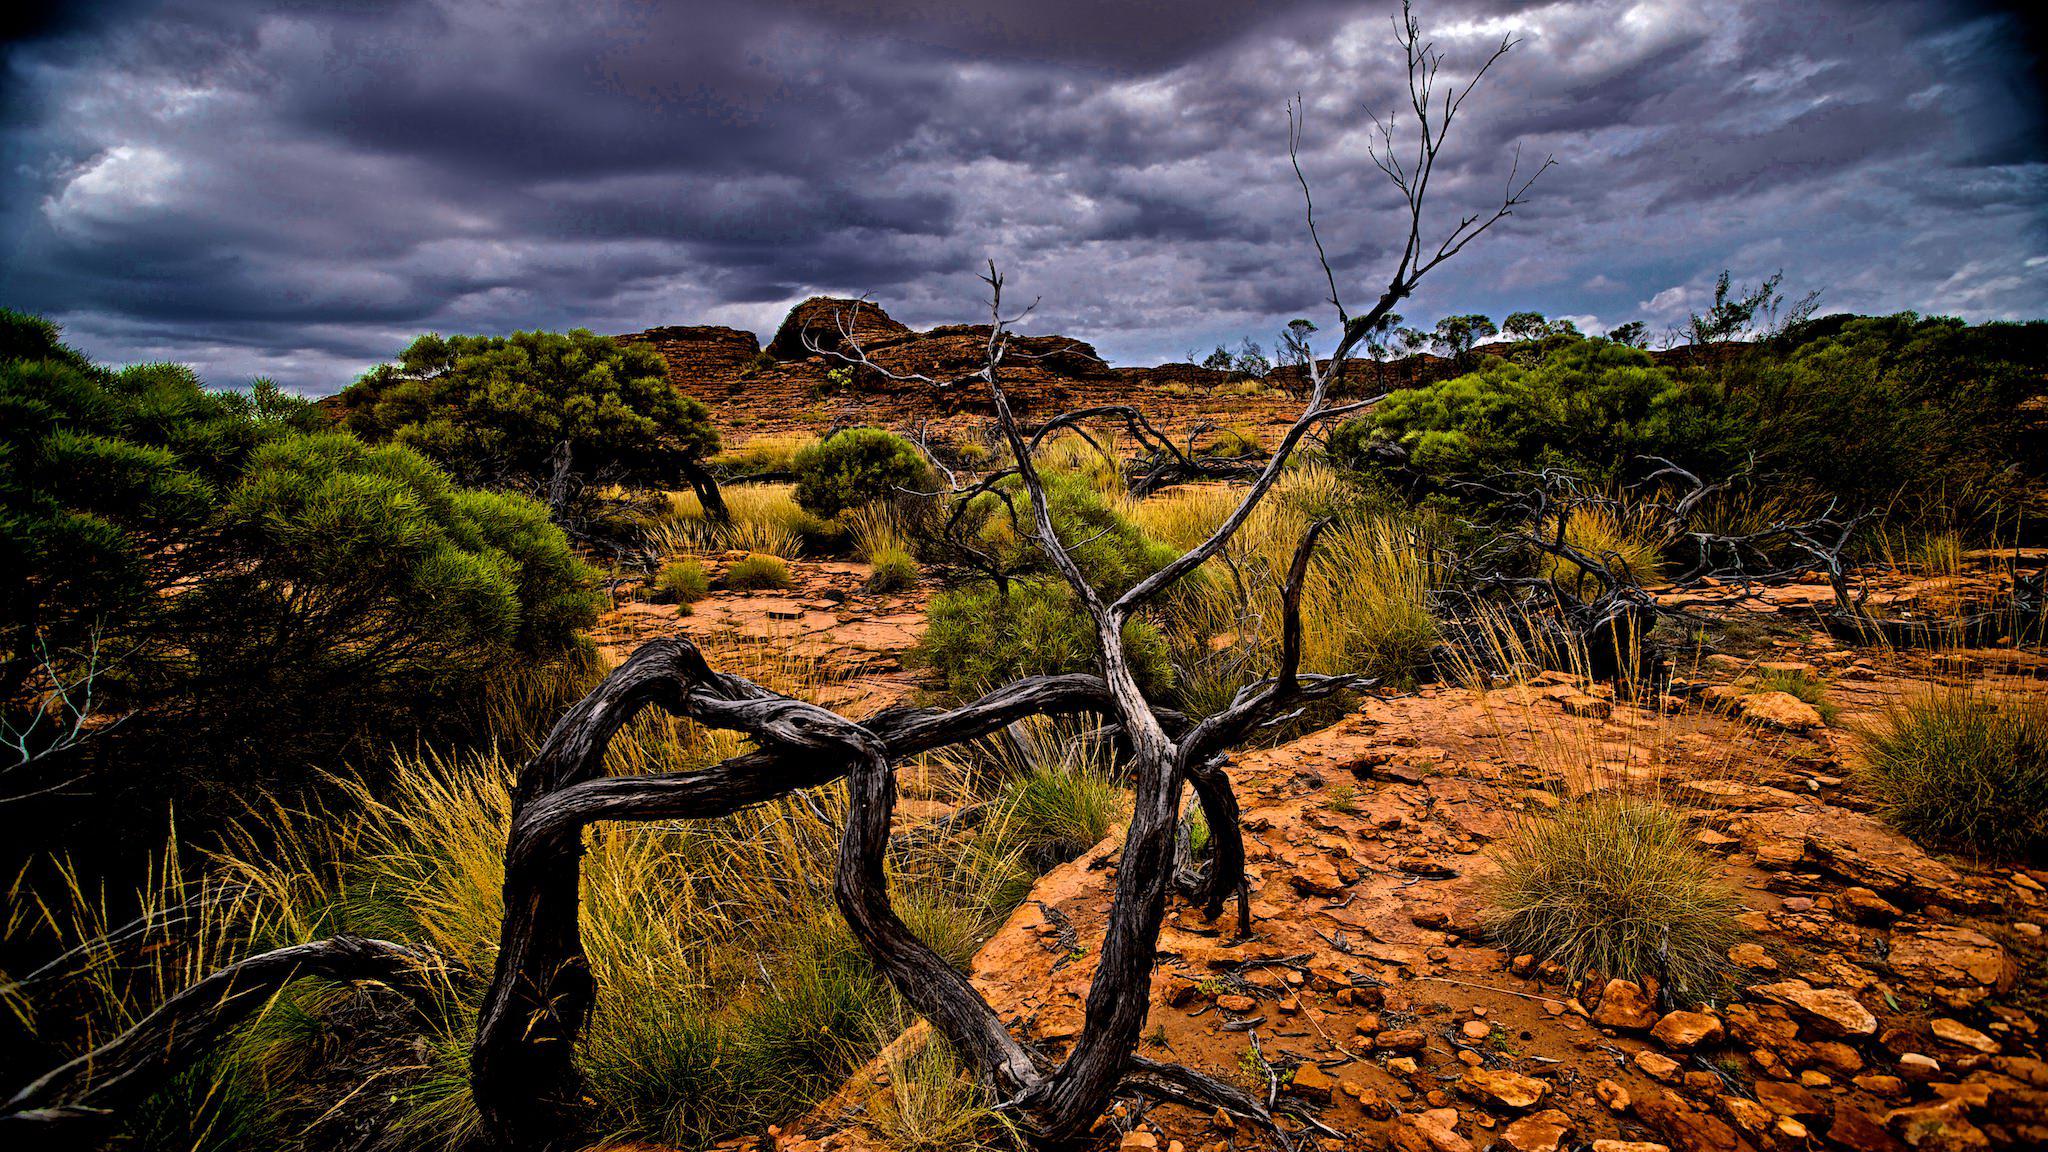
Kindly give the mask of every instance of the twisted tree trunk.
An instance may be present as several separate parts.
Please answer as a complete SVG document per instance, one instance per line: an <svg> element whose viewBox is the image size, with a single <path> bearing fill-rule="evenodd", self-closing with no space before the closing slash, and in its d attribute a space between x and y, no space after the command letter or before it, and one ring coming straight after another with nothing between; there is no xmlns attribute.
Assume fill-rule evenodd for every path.
<svg viewBox="0 0 2048 1152"><path fill-rule="evenodd" d="M0 1135L7 1147L25 1152L93 1147L106 1140L125 1113L185 1069L288 984L300 978L383 982L404 992L426 1007L432 1005L431 993L419 970L426 956L411 948L381 940L343 936L282 948L245 959L214 972L174 996L116 1038L56 1068L17 1092L0 1112Z"/></svg>

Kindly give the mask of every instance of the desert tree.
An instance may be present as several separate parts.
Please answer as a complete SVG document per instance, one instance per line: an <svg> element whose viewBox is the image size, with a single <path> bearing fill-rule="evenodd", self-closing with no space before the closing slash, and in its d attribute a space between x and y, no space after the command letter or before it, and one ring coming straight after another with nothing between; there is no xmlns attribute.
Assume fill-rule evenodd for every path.
<svg viewBox="0 0 2048 1152"><path fill-rule="evenodd" d="M1490 317L1483 314L1471 313L1443 317L1438 321L1429 340L1440 354L1462 366L1469 359L1472 348L1478 343L1499 334L1499 330Z"/></svg>
<svg viewBox="0 0 2048 1152"><path fill-rule="evenodd" d="M1783 278L1782 271L1767 277L1753 289L1732 286L1730 271L1724 270L1718 275L1713 299L1706 311L1689 314L1682 335L1694 349L1714 349L1745 338L1771 338L1809 318L1818 306L1820 294L1816 289L1788 305L1780 288Z"/></svg>
<svg viewBox="0 0 2048 1152"><path fill-rule="evenodd" d="M1173 878L1183 787L1191 785L1214 833L1215 854L1192 897L1212 917L1241 886L1243 848L1223 757L1253 731L1311 701L1360 687L1361 677L1302 673L1298 597L1318 532L1304 537L1289 568L1281 656L1275 676L1242 688L1228 706L1198 721L1180 722L1144 697L1124 646L1124 625L1225 547L1277 482L1296 446L1317 426L1368 406L1329 399L1347 361L1424 277L1521 205L1535 174L1512 173L1497 205L1434 231L1424 209L1438 157L1474 86L1514 44L1504 39L1464 85L1439 86L1444 57L1405 7L1396 31L1407 62L1409 117L1380 117L1372 157L1404 197L1406 234L1394 268L1368 309L1346 309L1327 255L1319 255L1338 325L1327 359L1309 359L1305 405L1235 506L1208 537L1113 598L1094 587L1058 530L1029 436L1014 411L1006 384L1014 327L1030 310L1006 311L1004 278L992 262L984 276L991 324L978 368L949 379L894 372L874 363L853 339L831 351L847 363L941 393L984 392L1029 508L1019 510L1094 629L1100 673L1023 678L952 710L893 710L859 723L714 669L684 640L651 642L566 715L521 775L507 857L506 920L495 979L476 1033L474 1094L490 1128L506 1144L544 1144L566 1136L579 1091L572 1044L595 993L578 934L576 861L582 829L595 821L703 818L845 777L850 799L834 892L851 930L891 983L978 1071L1024 1131L1057 1140L1083 1132L1120 1091L1206 1103L1266 1120L1261 1104L1227 1083L1137 1056L1158 932ZM1072 711L1107 714L1127 751L1135 801L1082 1029L1062 1060L1025 1046L961 975L907 929L891 904L884 864L895 797L893 765L908 755L980 736L1027 714ZM634 714L648 705L753 736L757 750L712 767L667 776L607 777L600 769L608 739ZM1290 156L1305 191L1299 105L1290 110ZM1312 197L1305 199L1310 233L1321 251Z"/></svg>
<svg viewBox="0 0 2048 1152"><path fill-rule="evenodd" d="M1644 321L1634 320L1616 326L1607 332L1607 339L1613 342L1636 348L1644 348L1648 341L1647 325Z"/></svg>
<svg viewBox="0 0 2048 1152"><path fill-rule="evenodd" d="M1212 830L1209 865L1193 878L1189 896L1212 919L1238 893L1240 929L1247 927L1243 840L1225 758L1247 736L1312 702L1369 685L1363 676L1303 673L1299 601L1321 525L1310 527L1293 553L1283 591L1282 645L1274 676L1242 687L1225 707L1201 719L1181 717L1144 696L1125 645L1124 626L1226 547L1280 479L1296 447L1318 426L1370 405L1331 399L1348 363L1425 276L1516 210L1536 176L1511 172L1498 203L1441 227L1425 211L1438 158L1474 87L1514 45L1504 38L1462 85L1441 82L1444 58L1406 5L1395 28L1407 65L1407 113L1376 118L1372 158L1403 196L1403 240L1393 268L1363 311L1348 310L1322 242L1300 157L1301 106L1290 109L1289 148L1337 324L1327 357L1308 359L1304 405L1232 509L1205 539L1113 596L1096 588L1060 533L1029 436L1014 412L1005 380L1017 346L1012 329L1030 310L1006 311L1003 276L991 262L985 275L990 323L979 367L950 379L891 373L874 364L856 341L834 351L841 360L943 394L984 393L1014 464L1022 515L1092 627L1100 658L1097 672L1023 677L953 708L892 708L858 722L714 668L682 637L646 643L560 719L517 777L505 858L504 921L492 980L479 1015L471 1053L472 1093L489 1140L509 1149L577 1146L584 1098L574 1048L597 992L578 926L583 833L598 822L705 819L844 779L849 795L833 895L855 938L901 996L967 1059L1020 1132L1055 1142L1083 1134L1119 1093L1225 1109L1289 1141L1261 1101L1228 1082L1137 1054L1163 913L1174 885L1185 789L1191 788ZM892 902L885 862L896 799L894 766L917 754L985 736L1027 716L1070 713L1106 716L1125 752L1134 802L1080 1032L1062 1057L1016 1038L963 974L907 928ZM749 736L752 749L722 762L671 773L613 776L604 767L612 737L648 707Z"/></svg>

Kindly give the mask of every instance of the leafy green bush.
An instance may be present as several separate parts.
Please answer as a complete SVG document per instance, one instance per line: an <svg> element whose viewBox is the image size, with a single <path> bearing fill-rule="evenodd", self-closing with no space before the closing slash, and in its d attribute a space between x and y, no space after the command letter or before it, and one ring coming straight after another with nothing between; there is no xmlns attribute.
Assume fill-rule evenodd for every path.
<svg viewBox="0 0 2048 1152"><path fill-rule="evenodd" d="M916 447L902 438L878 428L855 428L844 430L819 443L806 446L795 454L794 465L797 475L796 501L806 510L822 517L833 517L850 508L898 497L905 491L928 491L932 486L930 470Z"/></svg>
<svg viewBox="0 0 2048 1152"><path fill-rule="evenodd" d="M693 558L684 558L666 564L657 576L655 586L656 595L665 602L687 604L702 598L709 592L709 579L701 562Z"/></svg>
<svg viewBox="0 0 2048 1152"><path fill-rule="evenodd" d="M1501 871L1490 891L1489 929L1505 951L1557 962L1572 976L1588 971L1630 981L1655 976L1678 1002L1687 1003L1714 995L1726 980L1728 949L1742 937L1736 918L1746 909L1740 894L1722 879L1719 865L1693 846L1694 826L1678 811L1655 801L1619 795L1595 794L1568 800L1551 815L1539 816L1494 849Z"/></svg>
<svg viewBox="0 0 2048 1152"><path fill-rule="evenodd" d="M451 729L467 719L444 701L478 697L486 687L581 651L578 631L594 620L598 602L587 572L539 505L520 497L463 489L415 451L395 444L373 449L347 433L331 432L319 410L261 383L248 396L209 391L184 367L152 365L110 372L61 345L48 324L12 313L0 318L0 344L18 354L0 364L0 534L5 701L19 701L46 650L68 676L99 660L98 700L133 715L87 749L138 793L197 799L202 813L221 788L252 773L286 789L305 785L308 764L334 766L350 748Z"/></svg>
<svg viewBox="0 0 2048 1152"><path fill-rule="evenodd" d="M1600 479L1616 479L1646 454L1703 464L1725 458L1730 435L1710 394L1654 363L1646 352L1601 339L1565 342L1532 366L1497 357L1470 373L1423 387L1394 391L1370 413L1370 425L1334 434L1332 453L1358 458L1368 438L1394 442L1407 451L1410 468L1439 483L1477 477L1497 469L1564 465Z"/></svg>
<svg viewBox="0 0 2048 1152"><path fill-rule="evenodd" d="M934 598L927 612L927 629L916 653L921 661L942 675L950 691L966 696L1026 675L1098 670L1100 655L1091 624L1066 584L1033 578L1011 580L1007 596L990 583L949 590ZM1170 691L1174 676L1163 636L1152 623L1135 618L1124 626L1124 643L1135 677L1148 696Z"/></svg>
<svg viewBox="0 0 2048 1152"><path fill-rule="evenodd" d="M340 395L348 429L373 442L396 441L421 451L466 483L537 488L553 475L558 446L567 444L572 475L662 487L699 472L701 463L719 450L719 438L702 403L675 390L660 354L645 344L625 344L578 329L568 333L518 332L506 337L426 335L412 342L394 363L376 367Z"/></svg>
<svg viewBox="0 0 2048 1152"><path fill-rule="evenodd" d="M2002 699L1974 689L1940 688L1900 705L1864 737L1863 779L1879 797L1885 816L1901 830L1930 846L1986 859L2035 864L2048 862L2048 705L2037 699Z"/></svg>
<svg viewBox="0 0 2048 1152"><path fill-rule="evenodd" d="M871 572L866 584L867 590L875 592L886 592L897 591L914 586L919 578L919 569L914 559L906 552L897 548L885 548L875 552L870 562Z"/></svg>
<svg viewBox="0 0 2048 1152"><path fill-rule="evenodd" d="M1902 314L1883 317L1831 317L1809 323L1783 339L1754 348L1729 368L1725 394L1746 451L1754 453L1761 471L1791 478L1805 488L1841 497L1856 508L1888 506L1908 518L1991 518L2048 473L2048 437L2041 436L2039 407L2048 360L2048 323L1966 325L1960 320Z"/></svg>
<svg viewBox="0 0 2048 1152"><path fill-rule="evenodd" d="M1041 475L1055 530L1093 586L1105 595L1116 596L1175 559L1178 551L1151 538L1111 503L1087 474L1077 471L1048 471ZM1048 573L1052 567L1035 540L1035 517L1029 497L1020 481L1013 477L999 485L999 491L976 496L962 519L985 552L993 555L1006 572Z"/></svg>
<svg viewBox="0 0 2048 1152"><path fill-rule="evenodd" d="M795 583L786 561L775 555L753 553L735 562L726 569L725 582L729 589L745 591L789 588Z"/></svg>

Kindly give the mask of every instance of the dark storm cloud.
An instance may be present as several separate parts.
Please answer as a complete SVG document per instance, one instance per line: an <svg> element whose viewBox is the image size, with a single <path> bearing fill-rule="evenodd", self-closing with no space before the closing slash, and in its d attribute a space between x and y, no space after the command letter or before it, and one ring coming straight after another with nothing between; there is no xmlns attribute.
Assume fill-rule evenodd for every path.
<svg viewBox="0 0 2048 1152"><path fill-rule="evenodd" d="M998 257L1023 295L1041 297L1036 326L1089 338L1118 361L1150 361L1324 311L1285 147L1287 98L1306 97L1305 165L1346 296L1368 299L1391 245L1395 195L1364 154L1365 109L1387 110L1401 93L1387 3L1184 0L692 0L605 0L571 7L525 0L138 1L30 20L7 51L0 117L0 301L60 318L78 343L105 359L187 359L222 383L264 372L311 391L331 391L420 331L717 322L769 330L791 302L813 292L868 292L915 325L975 317L979 260ZM1836 308L1947 311L1978 318L2048 314L2048 160L2042 144L2038 26L1991 0L1779 5L1758 0L1445 0L1422 13L1458 71L1512 30L1523 38L1468 109L1434 187L1441 223L1497 198L1517 144L1526 166L1555 153L1535 202L1431 280L1405 311L1420 321L1448 311L1536 308L1596 327L1639 318L1666 325L1697 304L1723 266L1751 280L1784 267L1789 287L1823 287Z"/></svg>

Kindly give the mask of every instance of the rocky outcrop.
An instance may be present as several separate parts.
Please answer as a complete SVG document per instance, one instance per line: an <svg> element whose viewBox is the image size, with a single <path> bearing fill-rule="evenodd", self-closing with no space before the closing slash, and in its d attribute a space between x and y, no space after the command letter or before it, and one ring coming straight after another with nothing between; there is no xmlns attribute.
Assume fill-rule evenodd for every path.
<svg viewBox="0 0 2048 1152"><path fill-rule="evenodd" d="M755 333L722 326L668 326L619 337L620 342L651 344L667 363L671 376L722 380L744 372L755 364L761 350Z"/></svg>
<svg viewBox="0 0 2048 1152"><path fill-rule="evenodd" d="M870 302L846 298L812 297L799 304L786 316L766 350L770 356L782 361L801 361L815 356L812 344L829 352L844 351L847 334L863 348L871 352L888 346L913 335L912 330L889 316L880 306Z"/></svg>

